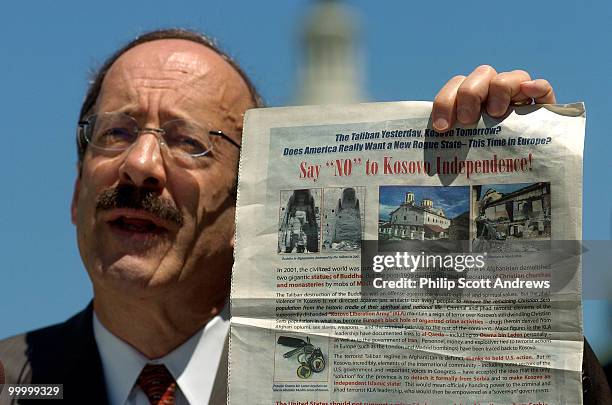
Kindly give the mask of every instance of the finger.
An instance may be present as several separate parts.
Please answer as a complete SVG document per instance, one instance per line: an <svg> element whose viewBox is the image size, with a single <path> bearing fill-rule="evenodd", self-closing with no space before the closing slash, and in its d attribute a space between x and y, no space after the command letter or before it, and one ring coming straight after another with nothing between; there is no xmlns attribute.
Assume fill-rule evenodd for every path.
<svg viewBox="0 0 612 405"><path fill-rule="evenodd" d="M521 92L527 96L534 99L535 103L542 104L556 104L556 99L553 88L547 80L541 79L537 79L535 80L528 81L521 83Z"/></svg>
<svg viewBox="0 0 612 405"><path fill-rule="evenodd" d="M461 85L457 91L457 117L458 121L464 124L469 124L477 121L480 116L482 105L487 98L489 90L489 85L492 79L496 76L497 72L491 66L483 65L475 69L466 79Z"/></svg>
<svg viewBox="0 0 612 405"><path fill-rule="evenodd" d="M487 110L488 114L494 117L503 116L512 102L521 102L530 98L521 92L521 83L532 80L527 72L520 70L516 70L511 72L504 72L499 74L491 80L489 88L489 94L487 104Z"/></svg>
<svg viewBox="0 0 612 405"><path fill-rule="evenodd" d="M444 85L435 97L432 110L432 118L433 126L436 131L442 132L447 130L454 124L456 112L456 100L457 90L461 84L467 77L460 75L452 78Z"/></svg>

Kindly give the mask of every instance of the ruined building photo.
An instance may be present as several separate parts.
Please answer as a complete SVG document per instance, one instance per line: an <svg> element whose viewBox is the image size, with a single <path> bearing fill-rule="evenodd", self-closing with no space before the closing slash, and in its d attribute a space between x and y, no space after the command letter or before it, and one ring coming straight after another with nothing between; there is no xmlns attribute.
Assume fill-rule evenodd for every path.
<svg viewBox="0 0 612 405"><path fill-rule="evenodd" d="M543 182L528 184L473 186L473 214L476 239L484 240L529 239L550 239L551 233L551 210L550 183Z"/></svg>

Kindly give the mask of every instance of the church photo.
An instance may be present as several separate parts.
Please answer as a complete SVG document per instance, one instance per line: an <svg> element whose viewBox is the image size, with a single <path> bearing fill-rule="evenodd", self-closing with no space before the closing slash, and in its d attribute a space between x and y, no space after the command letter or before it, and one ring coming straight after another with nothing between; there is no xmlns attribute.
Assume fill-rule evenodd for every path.
<svg viewBox="0 0 612 405"><path fill-rule="evenodd" d="M469 212L470 200L469 187L402 186L381 186L379 190L379 211L378 234L379 240L469 240Z"/></svg>

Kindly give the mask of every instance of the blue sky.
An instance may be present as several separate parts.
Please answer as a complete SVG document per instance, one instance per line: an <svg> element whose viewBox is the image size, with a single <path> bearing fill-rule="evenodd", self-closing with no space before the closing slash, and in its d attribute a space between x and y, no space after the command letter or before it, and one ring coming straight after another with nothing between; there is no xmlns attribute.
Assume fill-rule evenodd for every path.
<svg viewBox="0 0 612 405"><path fill-rule="evenodd" d="M0 294L0 337L63 320L85 306L92 296L91 288L80 260L69 215L69 207L75 176L74 130L79 106L87 86L88 72L120 45L147 29L178 26L199 29L212 35L242 64L270 105L283 105L293 101L299 53L297 49L300 20L312 2L304 0L266 2L240 1L108 1L95 3L74 1L13 1L3 4L3 21L0 25L2 149L0 164L3 188L0 200L0 242L2 256ZM487 63L501 71L523 68L536 77L545 77L554 85L559 102L586 101L587 111L587 136L585 152L584 235L585 239L610 239L612 190L610 181L612 144L609 121L612 99L609 95L612 72L612 53L609 46L612 35L612 1L540 1L527 4L484 1L446 1L428 2L347 0L361 19L361 34L366 95L372 101L431 100L444 82L454 75L467 73L480 64ZM608 340L612 321L604 303L590 302L586 312L587 335L596 346Z"/></svg>
<svg viewBox="0 0 612 405"><path fill-rule="evenodd" d="M386 221L390 219L389 214L405 201L405 196L407 192L413 192L415 196L415 203L419 206L424 198L433 199L433 208L442 208L447 218L452 219L461 214L469 211L469 202L470 198L469 191L469 187L433 187L421 186L417 187L413 186L384 186L379 188L379 219Z"/></svg>

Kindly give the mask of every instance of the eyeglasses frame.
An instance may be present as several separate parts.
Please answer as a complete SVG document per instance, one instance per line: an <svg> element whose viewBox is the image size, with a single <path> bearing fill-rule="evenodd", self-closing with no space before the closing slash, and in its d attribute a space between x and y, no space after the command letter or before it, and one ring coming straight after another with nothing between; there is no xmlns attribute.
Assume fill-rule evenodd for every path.
<svg viewBox="0 0 612 405"><path fill-rule="evenodd" d="M83 142L101 150L112 151L124 151L129 149L131 145L127 148L123 149L111 149L103 148L92 143L86 135L86 127L91 125L91 119L101 114L93 114L78 122L77 133L77 139L79 146L83 146ZM161 143L165 144L165 141L160 136L167 132L162 128L145 127L141 128L137 127L136 135L138 136L143 133L153 133L157 135ZM218 136L226 140L239 149L242 146L222 131L220 130L211 130L207 132L209 135ZM213 146L211 143L211 148L199 154L194 155L186 154L194 158L205 156L213 150ZM126 116L135 120L134 118L126 114ZM174 120L166 122L166 124L173 121L176 121ZM193 123L198 127L198 124Z"/></svg>

